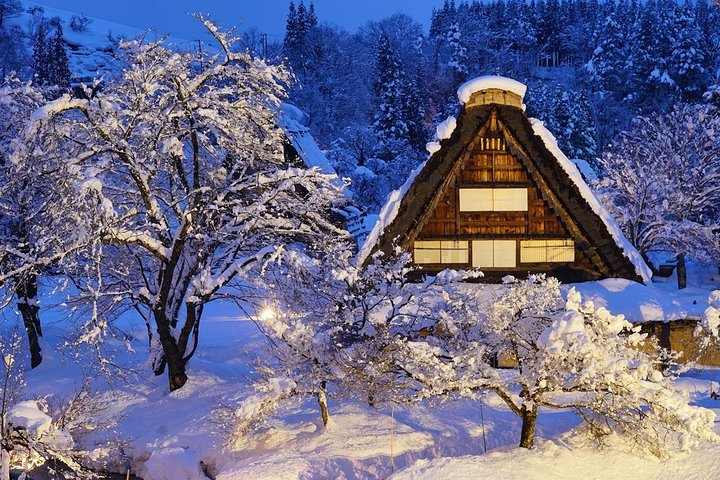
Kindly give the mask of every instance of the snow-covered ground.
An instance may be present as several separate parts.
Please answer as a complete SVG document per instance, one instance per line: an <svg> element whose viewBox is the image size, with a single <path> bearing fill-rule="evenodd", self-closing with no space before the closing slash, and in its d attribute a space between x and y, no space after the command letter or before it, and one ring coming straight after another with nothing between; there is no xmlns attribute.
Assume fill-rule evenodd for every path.
<svg viewBox="0 0 720 480"><path fill-rule="evenodd" d="M530 451L518 448L520 420L493 394L479 400L462 399L437 405L428 404L374 408L359 402L330 400L331 423L324 430L315 400L293 403L250 434L232 435L232 411L253 392L253 359L264 354L266 341L255 325L232 308L214 305L204 320L200 349L190 364L189 381L182 389L168 394L166 377L154 377L145 363L147 352L144 324L128 322L127 329L134 351L129 353L118 346L116 361L135 368L119 380L94 379L95 413L75 439L79 448L95 453L97 468L121 472L130 471L147 480L239 479L384 478L402 479L471 478L535 479L616 478L654 479L661 478L705 479L720 478L720 446L706 444L691 453L679 453L667 462L632 450L622 440L601 449L584 434L579 417L572 411L540 411L537 446ZM82 381L82 365L90 358L76 359L59 346L66 341L67 325L63 318L46 319L43 365L27 374L26 399L47 398L51 405L74 394ZM710 284L697 280L702 271L696 272L692 294L678 294L671 283L644 287L613 280L576 285L580 289L623 309L645 302L648 288L658 292L655 299L666 298L667 305L686 304L687 297L707 295ZM720 412L720 401L709 399L710 387L720 381L719 369L706 368L685 373L678 384L692 395L694 402Z"/></svg>
<svg viewBox="0 0 720 480"><path fill-rule="evenodd" d="M627 319L634 323L649 321L669 321L685 319L700 319L707 306L708 295L711 290L720 289L720 276L716 266L703 266L693 264L689 265L691 272L688 278L688 287L682 290L677 289L676 271L667 279L658 279L645 285L622 279L607 279L596 282L587 282L574 285L585 300L593 300L596 305L606 307L613 314L624 314Z"/></svg>

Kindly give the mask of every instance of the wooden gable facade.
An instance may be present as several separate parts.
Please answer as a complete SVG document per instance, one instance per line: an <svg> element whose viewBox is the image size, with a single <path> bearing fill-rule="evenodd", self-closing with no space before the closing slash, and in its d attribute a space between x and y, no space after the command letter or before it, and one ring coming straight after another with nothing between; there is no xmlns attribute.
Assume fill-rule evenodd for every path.
<svg viewBox="0 0 720 480"><path fill-rule="evenodd" d="M463 269L476 268L484 271L486 281L496 281L508 274L520 276L543 271L564 281L579 281L610 277L620 277L643 281L632 261L624 253L599 215L594 212L575 183L536 134L522 108L522 98L514 93L497 89L488 89L474 93L457 119L457 125L450 138L442 141L441 148L428 161L402 199L395 218L383 231L372 251L390 252L395 244L412 253L414 262L424 273L431 274L447 268Z"/></svg>

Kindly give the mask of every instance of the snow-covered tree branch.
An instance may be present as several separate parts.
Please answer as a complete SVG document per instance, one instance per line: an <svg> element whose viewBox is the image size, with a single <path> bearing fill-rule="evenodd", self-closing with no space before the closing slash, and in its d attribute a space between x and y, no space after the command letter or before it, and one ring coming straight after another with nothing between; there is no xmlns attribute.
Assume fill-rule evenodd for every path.
<svg viewBox="0 0 720 480"><path fill-rule="evenodd" d="M128 66L122 75L97 90L86 89L86 99L64 96L35 111L11 160L20 169L31 165L58 165L57 172L47 172L55 183L70 183L87 207L88 239L102 243L102 276L79 281L78 287L96 301L104 295L112 296L111 309L138 307L154 320L156 356L155 369L158 374L168 369L170 389L181 388L187 380L186 366L196 349L203 307L223 289L249 281L251 271L284 242L314 243L329 233L342 233L328 218L329 207L340 198L339 188L331 182L332 178L315 171L288 167L283 157L281 132L276 125L275 115L286 83L292 80L287 71L244 54L231 53L230 37L202 20L223 46L223 53L198 59L196 55L177 53L158 43L126 42L123 46ZM112 314L95 308L87 332L105 324L103 317ZM99 339L99 335L86 335L85 339Z"/></svg>
<svg viewBox="0 0 720 480"><path fill-rule="evenodd" d="M604 175L596 187L605 205L615 215L629 240L645 257L651 250L664 250L679 255L687 253L701 260L713 261L720 253L720 241L715 232L720 221L717 206L720 201L720 139L717 135L720 120L712 115L708 107L680 104L667 114L638 118L631 130L621 135L611 151L603 156L601 163Z"/></svg>

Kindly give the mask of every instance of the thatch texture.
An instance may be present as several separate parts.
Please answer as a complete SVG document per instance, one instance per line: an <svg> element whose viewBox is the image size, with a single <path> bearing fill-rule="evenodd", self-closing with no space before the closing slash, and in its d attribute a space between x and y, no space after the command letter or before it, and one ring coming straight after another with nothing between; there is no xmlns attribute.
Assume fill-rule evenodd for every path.
<svg viewBox="0 0 720 480"><path fill-rule="evenodd" d="M546 272L567 281L579 281L610 277L620 277L643 282L635 266L609 231L608 226L592 208L575 183L539 136L535 134L531 122L516 101L512 105L482 104L479 99L488 99L491 91L473 93L474 102L469 102L457 120L457 125L451 136L441 142L441 149L430 158L402 199L394 220L388 224L370 251L390 254L395 243L411 252L415 238L423 238L422 230L436 210L439 201L458 179L462 165L467 163L470 154L487 132L500 132L507 142L506 150L522 164L537 191L562 224L562 228L574 239L578 256L573 264L542 265L524 266L504 271L489 268L485 277L492 281L507 273L522 274L529 270ZM516 95L506 92L503 101ZM424 268L425 272L432 273L433 268Z"/></svg>

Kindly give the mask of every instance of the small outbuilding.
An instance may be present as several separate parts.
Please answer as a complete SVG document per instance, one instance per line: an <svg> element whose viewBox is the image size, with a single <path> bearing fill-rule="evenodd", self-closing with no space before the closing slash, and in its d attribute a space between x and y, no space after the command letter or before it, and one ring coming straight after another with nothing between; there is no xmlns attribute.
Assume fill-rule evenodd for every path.
<svg viewBox="0 0 720 480"><path fill-rule="evenodd" d="M414 263L429 275L447 268L463 269L476 268L484 271L486 280L495 281L508 274L517 276L543 272L568 282L620 277L642 282L650 281L651 272L636 249L626 239L615 221L602 206L584 181L577 167L560 151L554 138L541 122L526 115L523 103L526 86L512 79L491 76L473 79L457 91L463 107L457 119L450 118L438 127L438 142L429 143L430 158L417 169L400 190L393 192L359 254L359 262L365 262L377 252L390 254L396 245L412 254Z"/></svg>

